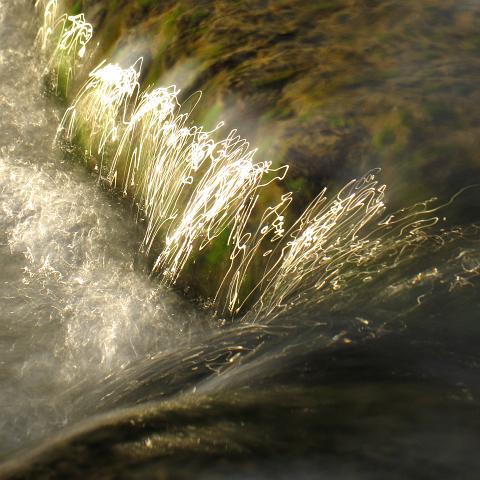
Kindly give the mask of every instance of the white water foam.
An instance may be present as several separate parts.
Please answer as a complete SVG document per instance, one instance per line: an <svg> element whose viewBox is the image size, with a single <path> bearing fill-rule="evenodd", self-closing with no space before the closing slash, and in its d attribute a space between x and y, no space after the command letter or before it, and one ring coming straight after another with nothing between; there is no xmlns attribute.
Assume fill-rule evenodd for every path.
<svg viewBox="0 0 480 480"><path fill-rule="evenodd" d="M36 57L32 49L34 38L33 10L22 1L0 1L0 223L0 412L0 453L45 434L72 419L70 389L82 384L76 395L115 371L119 371L135 359L173 348L180 341L187 342L189 325L198 321L200 316L175 294L153 282L135 261L142 234L126 207L99 188L94 178L81 167L64 160L62 152L52 147L59 118L58 112L42 94L42 73L36 65Z"/></svg>

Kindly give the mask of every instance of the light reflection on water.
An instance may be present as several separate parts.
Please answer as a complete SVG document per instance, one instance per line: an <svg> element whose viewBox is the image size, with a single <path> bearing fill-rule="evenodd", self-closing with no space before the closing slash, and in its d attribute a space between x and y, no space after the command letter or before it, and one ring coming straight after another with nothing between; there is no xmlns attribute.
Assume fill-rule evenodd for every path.
<svg viewBox="0 0 480 480"><path fill-rule="evenodd" d="M270 325L236 325L209 331L204 317L171 292L148 279L136 254L143 234L129 217L129 209L98 188L93 178L51 148L59 114L41 94L41 75L27 46L33 42L32 17L22 1L0 2L0 89L0 289L0 455L50 435L66 425L73 425L66 438L60 437L41 461L47 464L55 455L96 468L102 444L111 448L111 463L136 471L139 461L158 469L167 467L185 478L200 465L200 474L231 478L234 469L240 477L271 478L295 472L308 478L321 474L326 478L377 478L375 474L397 470L411 476L465 473L474 468L479 396L477 338L478 285L475 275L479 265L478 233L475 226L432 255L426 254L404 270L387 272L368 286L335 296L317 308L291 312ZM109 412L119 406L133 409L87 421L77 427L74 422L97 412ZM85 450L78 456L69 439L80 438Z"/></svg>

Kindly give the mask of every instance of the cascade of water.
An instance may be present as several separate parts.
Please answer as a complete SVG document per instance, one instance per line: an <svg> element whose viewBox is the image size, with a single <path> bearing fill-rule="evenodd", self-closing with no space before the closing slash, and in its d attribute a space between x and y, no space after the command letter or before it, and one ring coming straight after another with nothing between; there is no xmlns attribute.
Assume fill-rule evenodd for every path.
<svg viewBox="0 0 480 480"><path fill-rule="evenodd" d="M220 239L228 248L230 262L214 301L219 313L244 317L222 328L206 328L211 322L179 300L172 291L146 278L135 257L143 231L131 228L115 198L95 186L84 169L69 162L51 145L59 112L40 95L41 77L29 48L33 39L21 14L17 29L29 42L19 42L7 27L25 5L19 0L0 30L5 43L0 42L2 119L0 161L1 254L2 258L0 397L0 459L21 446L28 448L46 438L46 458L18 457L15 463L37 475L40 470L62 479L74 470L83 477L87 463L98 476L98 449L105 449L117 473L124 458L147 475L155 457L162 472L172 462L187 463L190 475L200 451L201 464L232 455L238 460L240 444L250 475L259 441L275 451L274 460L292 449L301 464L327 441L328 455L337 439L356 455L355 442L365 452L365 437L344 441L352 425L372 424L366 410L378 416L369 450L377 452L384 447L385 418L396 432L405 431L405 403L416 413L413 423L423 445L427 436L438 438L438 425L458 411L459 394L465 396L465 424L471 424L478 367L476 317L480 268L479 225L443 230L438 208L431 200L387 215L384 192L377 170L350 182L332 197L323 191L294 222L290 220L291 193L285 194L262 212L262 192L273 177L284 178L286 171L254 160L254 150L234 132L219 140L222 124L210 131L191 124L191 116L180 103L177 87L140 90L139 79L141 61L126 69L105 62L95 68L82 86L86 70L79 52L72 55L72 100L62 122L63 133L81 146L102 180L137 202L147 221L142 248L147 252L162 246L155 267L165 283L173 283L188 271L188 262ZM446 407L432 416L431 404L406 395L411 378L418 384L442 377L456 386L430 392L435 399L450 399ZM400 347L409 364L390 357L400 325L411 325ZM448 423L446 452L475 438L475 424L461 441ZM391 383L399 384L381 412L370 399L383 397L386 370ZM95 413L135 405L128 417L91 418ZM88 417L89 421L66 432L70 447L51 433ZM45 48L52 54L61 38L49 35ZM380 383L373 391L362 381L380 375ZM38 7L60 8L55 1L37 1ZM391 417L391 401L398 401L400 416ZM65 26L69 41L82 34ZM331 436L332 425L339 423L339 437ZM403 451L393 447L395 466ZM431 431L416 419L431 421ZM338 396L352 381L356 387ZM60 86L58 69L51 79ZM292 416L288 426L277 419ZM55 24L58 14L46 16ZM463 340L455 351L455 337ZM290 477L300 473L296 464Z"/></svg>

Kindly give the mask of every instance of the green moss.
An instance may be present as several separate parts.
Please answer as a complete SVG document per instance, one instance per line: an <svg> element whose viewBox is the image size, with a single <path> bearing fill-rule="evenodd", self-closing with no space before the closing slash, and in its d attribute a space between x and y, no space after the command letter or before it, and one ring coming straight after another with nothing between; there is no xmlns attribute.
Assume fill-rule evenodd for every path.
<svg viewBox="0 0 480 480"><path fill-rule="evenodd" d="M453 12L459 9L454 0L403 1L351 0L279 0L274 2L169 0L102 0L86 2L67 0L71 13L79 12L82 4L92 9L101 26L94 40L100 42L97 59L110 58L118 45L126 49L140 40L148 44L149 71L144 73L143 85L157 84L170 70L183 61L194 60L202 67L190 89L205 92L190 121L211 130L228 112L237 111L239 116L230 119L226 128L244 128L253 147L261 147L257 160L272 159L275 167L289 162L293 178L284 182L274 182L264 190L251 224L254 228L260 210L278 202L281 194L288 190L296 192L288 217L294 219L325 183L335 188L345 181L344 174L359 176L371 167L383 167L389 183L394 182L397 190L420 189L418 179L412 180L418 172L445 171L442 182L429 175L424 179L439 196L447 189L449 169L438 166L462 158L471 164L478 163L476 140L480 134L478 107L478 84L480 36L473 20L464 27L455 24ZM192 285L207 271L213 285L198 285L198 291L211 291L223 272L228 254L225 232L189 263L181 278ZM66 62L59 70L59 91L63 96L66 91L67 66ZM254 264L246 282L253 286L262 266ZM86 145L86 128L79 133L78 143Z"/></svg>
<svg viewBox="0 0 480 480"><path fill-rule="evenodd" d="M372 142L375 148L380 149L387 147L391 145L395 142L396 138L395 130L392 127L386 126L381 129L378 133L373 136Z"/></svg>
<svg viewBox="0 0 480 480"><path fill-rule="evenodd" d="M173 8L168 11L162 16L161 27L164 30L168 32L175 30L177 24L177 20L178 20L183 11L181 5L177 5L177 6Z"/></svg>
<svg viewBox="0 0 480 480"><path fill-rule="evenodd" d="M207 18L211 15L211 11L207 9L200 6L201 7L195 8L191 13L190 11L191 19L191 24L197 25Z"/></svg>
<svg viewBox="0 0 480 480"><path fill-rule="evenodd" d="M210 130L214 128L222 118L222 108L221 104L217 102L209 108L199 117L200 123L204 126L206 130Z"/></svg>
<svg viewBox="0 0 480 480"><path fill-rule="evenodd" d="M282 85L295 76L298 73L294 70L290 70L286 69L285 70L274 73L270 75L253 80L253 85L258 88L267 87L274 87L278 85Z"/></svg>
<svg viewBox="0 0 480 480"><path fill-rule="evenodd" d="M480 34L475 34L464 40L464 43L463 41L461 46L467 51L474 52L478 52L480 49Z"/></svg>
<svg viewBox="0 0 480 480"><path fill-rule="evenodd" d="M300 192L306 188L307 180L301 177L300 177L293 179L289 179L286 181L286 185L287 189L293 192Z"/></svg>
<svg viewBox="0 0 480 480"><path fill-rule="evenodd" d="M154 5L159 1L157 0L136 0L138 4L139 5L143 7L148 7Z"/></svg>
<svg viewBox="0 0 480 480"><path fill-rule="evenodd" d="M211 267L217 267L223 263L228 257L229 253L227 244L229 236L231 232L231 228L225 228L220 234L219 236L214 239L208 249L203 256L207 264Z"/></svg>
<svg viewBox="0 0 480 480"><path fill-rule="evenodd" d="M407 110L402 110L399 115L400 121L403 125L407 127L411 127L413 126L415 122L415 118L411 111Z"/></svg>
<svg viewBox="0 0 480 480"><path fill-rule="evenodd" d="M329 117L328 120L329 125L334 128L342 128L347 126L347 121L344 117L334 115Z"/></svg>
<svg viewBox="0 0 480 480"><path fill-rule="evenodd" d="M83 4L82 0L77 0L69 10L69 14L72 15L76 15L82 13L83 9Z"/></svg>

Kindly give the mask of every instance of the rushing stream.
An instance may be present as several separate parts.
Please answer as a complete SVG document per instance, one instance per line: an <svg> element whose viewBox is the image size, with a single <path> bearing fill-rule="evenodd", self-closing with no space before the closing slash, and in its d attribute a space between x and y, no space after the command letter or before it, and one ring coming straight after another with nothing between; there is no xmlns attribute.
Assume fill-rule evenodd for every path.
<svg viewBox="0 0 480 480"><path fill-rule="evenodd" d="M135 257L142 236L129 209L101 190L85 169L64 157L61 151L52 148L60 113L42 93L42 69L35 64L35 54L32 48L36 32L32 15L22 2L3 2L1 36L1 202L1 335L1 449L2 453L69 421L71 397L67 391L80 381L87 390L100 379L122 368L134 359L167 349L188 337L190 324L201 320L183 300L150 281Z"/></svg>
<svg viewBox="0 0 480 480"><path fill-rule="evenodd" d="M0 478L241 478L323 478L327 479L408 478L477 478L480 422L479 286L480 260L479 227L472 223L440 232L434 248L422 248L397 268L377 272L378 278L329 295L318 305L305 302L272 318L257 316L254 323L244 319L222 325L149 276L145 259L138 253L145 229L136 223L134 209L103 188L72 155L55 145L55 135L64 111L45 93L43 69L34 46L37 26L30 3L20 0L0 0L0 443ZM478 208L478 190L470 189L461 198L471 212Z"/></svg>

